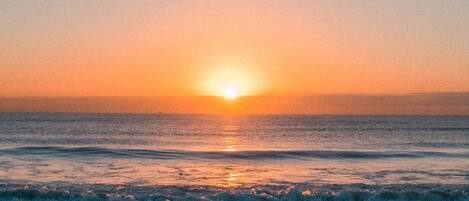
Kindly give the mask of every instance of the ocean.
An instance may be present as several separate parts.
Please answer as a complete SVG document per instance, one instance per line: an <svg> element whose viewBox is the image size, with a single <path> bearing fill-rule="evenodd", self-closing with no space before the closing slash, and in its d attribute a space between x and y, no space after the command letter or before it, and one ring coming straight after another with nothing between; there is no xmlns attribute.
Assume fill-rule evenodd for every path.
<svg viewBox="0 0 469 201"><path fill-rule="evenodd" d="M464 200L469 200L469 116L344 116L292 115L259 115L235 116L156 114L92 114L64 113L0 113L0 200L286 200Z"/></svg>

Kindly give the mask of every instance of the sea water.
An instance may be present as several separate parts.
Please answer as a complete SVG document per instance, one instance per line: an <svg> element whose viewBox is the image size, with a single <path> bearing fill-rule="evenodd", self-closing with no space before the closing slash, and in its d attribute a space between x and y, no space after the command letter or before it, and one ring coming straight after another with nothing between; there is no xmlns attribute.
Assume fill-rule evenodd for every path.
<svg viewBox="0 0 469 201"><path fill-rule="evenodd" d="M469 200L469 116L331 116L267 115L229 116L153 114L85 114L63 113L0 113L0 200Z"/></svg>

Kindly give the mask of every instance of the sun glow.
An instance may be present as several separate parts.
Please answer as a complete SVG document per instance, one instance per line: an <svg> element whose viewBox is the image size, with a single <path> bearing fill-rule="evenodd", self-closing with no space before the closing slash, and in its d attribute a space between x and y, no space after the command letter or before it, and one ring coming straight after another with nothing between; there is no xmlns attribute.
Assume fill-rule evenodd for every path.
<svg viewBox="0 0 469 201"><path fill-rule="evenodd" d="M218 63L210 65L206 65L207 70L203 74L201 85L201 94L212 96L217 96L222 97L227 100L233 100L242 96L251 96L259 93L261 89L261 83L262 79L257 75L260 75L247 66L253 66L246 63L234 62L226 62L229 64L220 64Z"/></svg>
<svg viewBox="0 0 469 201"><path fill-rule="evenodd" d="M224 98L229 100L233 100L237 98L238 98L239 95L237 89L233 87L229 87L225 89L223 95Z"/></svg>

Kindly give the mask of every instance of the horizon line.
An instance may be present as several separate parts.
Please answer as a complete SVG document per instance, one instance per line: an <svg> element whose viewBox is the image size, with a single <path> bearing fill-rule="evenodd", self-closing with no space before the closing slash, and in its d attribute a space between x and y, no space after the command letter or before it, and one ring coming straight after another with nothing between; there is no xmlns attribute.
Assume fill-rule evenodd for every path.
<svg viewBox="0 0 469 201"><path fill-rule="evenodd" d="M469 116L469 114L383 114L377 114L369 113L371 114L362 113L358 113L354 114L346 113L341 114L339 113L333 114L335 113L190 113L152 112L82 112L78 111L74 112L38 111L0 111L0 113L17 113L48 114L96 114L111 115L115 114L126 115L164 115L169 116L173 115L176 116L180 115L183 116L187 115L202 116L423 116L427 117L436 116L434 117L443 116Z"/></svg>

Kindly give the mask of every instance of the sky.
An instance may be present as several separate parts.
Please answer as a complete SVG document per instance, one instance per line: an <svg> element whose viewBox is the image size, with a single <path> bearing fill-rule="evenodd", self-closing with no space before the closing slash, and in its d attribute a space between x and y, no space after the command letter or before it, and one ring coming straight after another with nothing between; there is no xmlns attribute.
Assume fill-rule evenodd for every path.
<svg viewBox="0 0 469 201"><path fill-rule="evenodd" d="M235 88L240 96L273 97L300 97L333 94L371 96L405 96L416 93L450 93L469 92L469 1L461 0L444 1L430 0L372 0L338 1L331 0L303 1L264 0L250 1L208 1L108 0L95 1L91 0L63 1L59 0L2 0L0 4L0 97L6 98L25 97L107 97L222 96L226 88Z"/></svg>

